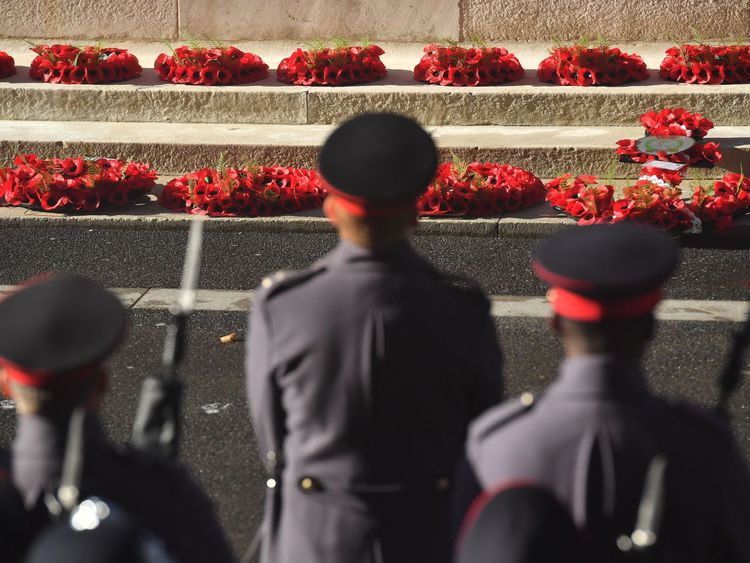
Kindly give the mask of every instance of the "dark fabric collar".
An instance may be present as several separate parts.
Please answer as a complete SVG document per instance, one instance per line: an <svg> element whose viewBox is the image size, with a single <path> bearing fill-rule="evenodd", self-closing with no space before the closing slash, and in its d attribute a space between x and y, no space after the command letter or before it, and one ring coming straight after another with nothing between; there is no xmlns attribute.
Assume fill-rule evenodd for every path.
<svg viewBox="0 0 750 563"><path fill-rule="evenodd" d="M408 240L404 239L398 243L384 249L374 250L362 247L347 241L342 240L334 250L330 252L324 260L331 267L335 267L357 263L372 263L390 265L406 269L419 269L433 271L432 267L413 250Z"/></svg>
<svg viewBox="0 0 750 563"><path fill-rule="evenodd" d="M561 365L558 377L548 390L547 396L592 396L627 397L648 394L642 370L638 362L633 360L607 355L589 355L565 359Z"/></svg>
<svg viewBox="0 0 750 563"><path fill-rule="evenodd" d="M62 455L67 440L68 424L68 419L54 419L37 415L19 415L17 432L12 447L14 459L29 455ZM93 416L87 416L84 425L84 442L86 446L90 444L96 445L106 442L106 437L97 418Z"/></svg>
<svg viewBox="0 0 750 563"><path fill-rule="evenodd" d="M21 493L28 509L35 506L41 494L50 486L55 486L60 476L67 437L68 419L61 420L35 415L21 415L19 419L17 432L12 447L11 466L12 480ZM98 420L93 416L88 416L84 423L84 457L87 462L105 447L106 438Z"/></svg>

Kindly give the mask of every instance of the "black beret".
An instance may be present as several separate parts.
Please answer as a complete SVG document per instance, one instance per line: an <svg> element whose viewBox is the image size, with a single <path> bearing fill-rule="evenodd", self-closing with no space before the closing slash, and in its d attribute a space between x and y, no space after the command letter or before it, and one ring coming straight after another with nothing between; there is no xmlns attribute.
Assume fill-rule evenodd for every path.
<svg viewBox="0 0 750 563"><path fill-rule="evenodd" d="M81 277L59 275L40 281L35 282L7 296L0 301L0 358L16 367L29 372L44 374L69 372L92 365L106 357L120 341L124 333L126 322L126 311L117 297L92 280Z"/></svg>
<svg viewBox="0 0 750 563"><path fill-rule="evenodd" d="M658 288L670 277L678 265L679 255L678 247L673 240L653 227L625 222L612 225L598 225L576 228L552 236L544 241L537 250L534 263L534 269L538 276L552 285L595 299L606 299L633 296Z"/></svg>
<svg viewBox="0 0 750 563"><path fill-rule="evenodd" d="M540 488L526 486L503 490L492 497L481 509L473 522L468 522L458 552L457 563L584 563L584 554L577 530L567 510L548 492Z"/></svg>
<svg viewBox="0 0 750 563"><path fill-rule="evenodd" d="M95 498L85 500L80 506L90 504L97 506L97 513L87 515L84 529L77 529L75 523L75 510L70 520L51 525L41 533L31 546L26 559L27 563L148 563L159 561L163 563L168 560L156 557L151 558L144 544L153 539L137 521L118 507ZM86 507L90 513L95 509Z"/></svg>
<svg viewBox="0 0 750 563"><path fill-rule="evenodd" d="M351 196L373 203L389 204L414 199L424 192L434 177L438 163L437 150L431 137L418 123L406 117L389 113L365 113L342 124L327 139L320 153L319 168L324 179L335 189Z"/></svg>

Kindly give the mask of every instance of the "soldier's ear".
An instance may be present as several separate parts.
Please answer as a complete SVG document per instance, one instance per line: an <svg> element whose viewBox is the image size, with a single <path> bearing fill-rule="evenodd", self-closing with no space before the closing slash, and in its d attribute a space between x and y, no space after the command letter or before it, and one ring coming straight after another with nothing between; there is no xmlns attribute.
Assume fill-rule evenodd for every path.
<svg viewBox="0 0 750 563"><path fill-rule="evenodd" d="M562 331L560 316L557 314L555 312L549 320L549 325L552 330L557 333L561 335Z"/></svg>
<svg viewBox="0 0 750 563"><path fill-rule="evenodd" d="M0 365L0 394L8 399L12 399L12 395L6 370Z"/></svg>
<svg viewBox="0 0 750 563"><path fill-rule="evenodd" d="M339 222L335 207L336 201L336 197L329 194L326 198L323 203L323 207L324 213L328 219L334 226L338 226Z"/></svg>

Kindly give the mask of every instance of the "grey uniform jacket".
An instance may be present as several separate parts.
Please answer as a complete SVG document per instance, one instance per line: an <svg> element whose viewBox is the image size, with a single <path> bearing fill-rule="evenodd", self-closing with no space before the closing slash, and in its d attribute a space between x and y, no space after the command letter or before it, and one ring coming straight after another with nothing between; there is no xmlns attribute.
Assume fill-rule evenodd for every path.
<svg viewBox="0 0 750 563"><path fill-rule="evenodd" d="M661 533L654 561L703 563L711 561L750 562L750 476L726 424L707 411L685 404L669 403L648 393L639 365L606 356L587 356L564 361L558 378L537 401L512 401L488 411L472 425L467 447L468 463L480 488L488 491L510 481L530 480L550 489L569 508L596 561L616 561L615 536L633 531L647 467L654 455L662 452L667 458L665 501Z"/></svg>
<svg viewBox="0 0 750 563"><path fill-rule="evenodd" d="M181 563L227 563L233 561L233 557L215 517L211 503L183 470L171 463L130 449L116 447L109 443L95 418L87 417L84 429L84 460L81 484L81 500L90 496L97 496L115 503L136 519L164 543L168 551ZM53 489L58 485L62 469L62 461L67 433L67 423L38 416L19 416L19 423L10 454L8 470L13 483L21 494L27 507L38 518L32 518L32 528L46 522L46 518L39 520L39 513L33 508L40 506L40 496L48 489Z"/></svg>
<svg viewBox="0 0 750 563"><path fill-rule="evenodd" d="M455 287L421 259L406 242L379 254L344 242L310 270L277 277L257 292L251 316L247 356L248 395L262 456L279 484L268 494L262 559L266 563L326 563L450 561L450 479L461 456L469 421L502 398L501 358L487 300L478 289Z"/></svg>

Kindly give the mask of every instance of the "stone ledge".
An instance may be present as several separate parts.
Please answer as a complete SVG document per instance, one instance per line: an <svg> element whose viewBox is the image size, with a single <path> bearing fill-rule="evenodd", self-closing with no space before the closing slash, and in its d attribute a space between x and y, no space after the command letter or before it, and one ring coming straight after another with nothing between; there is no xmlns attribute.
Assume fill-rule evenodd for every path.
<svg viewBox="0 0 750 563"><path fill-rule="evenodd" d="M526 209L498 217L476 218L425 217L419 219L415 235L476 238L522 238L539 239L577 226L573 220L554 210L544 202ZM96 213L71 215L33 211L20 208L0 207L0 228L12 228L16 226L33 224L41 228L66 228L128 230L185 230L192 219L191 215L165 212L155 201L154 196L148 196L146 200L122 210L119 214ZM318 209L300 214L274 217L250 218L207 218L205 224L207 230L227 232L247 232L298 233L309 234L334 232L333 228ZM727 235L718 235L709 230L699 235L677 235L682 246L750 250L750 214L737 218L735 227Z"/></svg>
<svg viewBox="0 0 750 563"><path fill-rule="evenodd" d="M186 124L153 123L146 126L140 123L18 121L0 121L0 163L9 163L18 152L32 152L47 156L102 156L148 162L161 174L178 174L216 164L223 153L229 164L256 163L306 167L316 167L319 148L334 127L330 125L308 125ZM455 155L467 161L506 162L526 168L541 177L551 178L565 172L594 174L617 178L632 178L640 171L637 165L617 163L615 152L617 139L641 137L643 130L637 127L594 127L438 126L428 128L433 135L445 160ZM691 171L692 178L703 174L715 177L726 169L737 172L750 169L750 127L716 127L708 138L722 143L725 159L714 171Z"/></svg>
<svg viewBox="0 0 750 563"><path fill-rule="evenodd" d="M654 69L650 79L641 83L614 87L563 87L538 83L534 69L549 50L549 44L505 44L516 53L528 70L524 80L508 85L473 88L456 88L421 84L413 81L412 70L422 54L422 44L384 44L387 53L383 58L390 70L385 80L366 85L335 88L289 86L276 82L273 72L276 64L298 44L278 42L245 43L239 46L260 53L272 69L272 76L257 83L238 86L210 87L164 84L150 66L158 53L165 50L164 44L119 42L139 56L145 69L142 76L126 83L99 85L53 85L31 81L27 75L32 56L27 46L15 41L8 50L17 58L20 73L0 83L0 103L4 119L68 121L133 121L144 122L326 124L335 123L366 110L387 110L408 114L429 125L634 125L641 113L654 107L681 106L706 114L718 125L747 125L750 114L750 85L683 85L661 80ZM668 44L623 45L625 50L641 53L651 69L657 68Z"/></svg>

